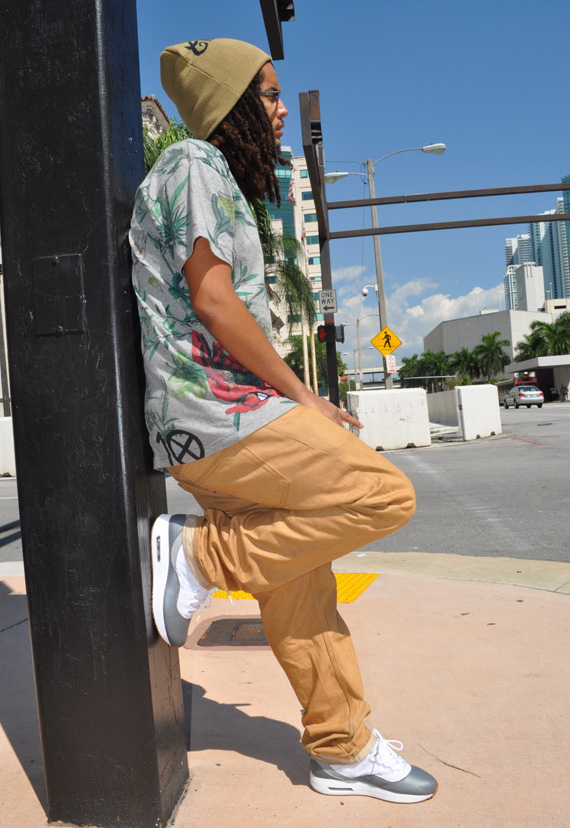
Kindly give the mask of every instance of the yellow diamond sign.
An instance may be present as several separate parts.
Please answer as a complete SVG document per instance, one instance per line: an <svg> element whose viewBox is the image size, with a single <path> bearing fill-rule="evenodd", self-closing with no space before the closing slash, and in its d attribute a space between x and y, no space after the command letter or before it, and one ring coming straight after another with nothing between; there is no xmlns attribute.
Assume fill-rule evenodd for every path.
<svg viewBox="0 0 570 828"><path fill-rule="evenodd" d="M371 340L371 344L384 356L391 354L394 351L402 344L400 339L387 327L386 327Z"/></svg>

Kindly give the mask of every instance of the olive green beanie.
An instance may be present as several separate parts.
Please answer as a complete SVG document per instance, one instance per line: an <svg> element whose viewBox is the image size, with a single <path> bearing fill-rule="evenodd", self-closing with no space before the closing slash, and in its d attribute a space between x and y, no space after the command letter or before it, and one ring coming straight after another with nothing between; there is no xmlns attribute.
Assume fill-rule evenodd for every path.
<svg viewBox="0 0 570 828"><path fill-rule="evenodd" d="M161 53L161 81L166 92L175 104L184 123L199 139L207 138L237 103L255 76L272 57L253 45L237 40L220 38L209 40L195 40L169 47Z"/></svg>

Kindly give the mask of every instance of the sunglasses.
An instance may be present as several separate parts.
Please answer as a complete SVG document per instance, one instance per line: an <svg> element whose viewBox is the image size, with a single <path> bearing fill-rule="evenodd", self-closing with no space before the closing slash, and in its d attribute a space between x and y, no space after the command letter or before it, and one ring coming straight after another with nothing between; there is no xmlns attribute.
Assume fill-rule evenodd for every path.
<svg viewBox="0 0 570 828"><path fill-rule="evenodd" d="M259 96L266 97L273 99L276 103L280 98L282 94L280 90L267 90L258 92Z"/></svg>

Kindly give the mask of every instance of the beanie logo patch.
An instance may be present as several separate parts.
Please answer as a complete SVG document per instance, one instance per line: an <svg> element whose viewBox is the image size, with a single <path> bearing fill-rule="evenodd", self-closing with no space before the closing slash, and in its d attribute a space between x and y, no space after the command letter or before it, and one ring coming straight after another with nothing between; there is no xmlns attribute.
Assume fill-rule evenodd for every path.
<svg viewBox="0 0 570 828"><path fill-rule="evenodd" d="M189 41L185 48L192 52L198 56L204 53L208 47L210 40L197 40L193 41Z"/></svg>

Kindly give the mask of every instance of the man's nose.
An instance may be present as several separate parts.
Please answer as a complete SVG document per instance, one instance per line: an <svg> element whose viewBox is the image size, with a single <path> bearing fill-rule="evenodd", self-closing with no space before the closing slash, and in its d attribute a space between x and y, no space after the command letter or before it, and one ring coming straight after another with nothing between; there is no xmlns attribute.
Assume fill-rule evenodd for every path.
<svg viewBox="0 0 570 828"><path fill-rule="evenodd" d="M288 116L288 110L284 103L281 99L279 99L278 104L278 116L282 119Z"/></svg>

